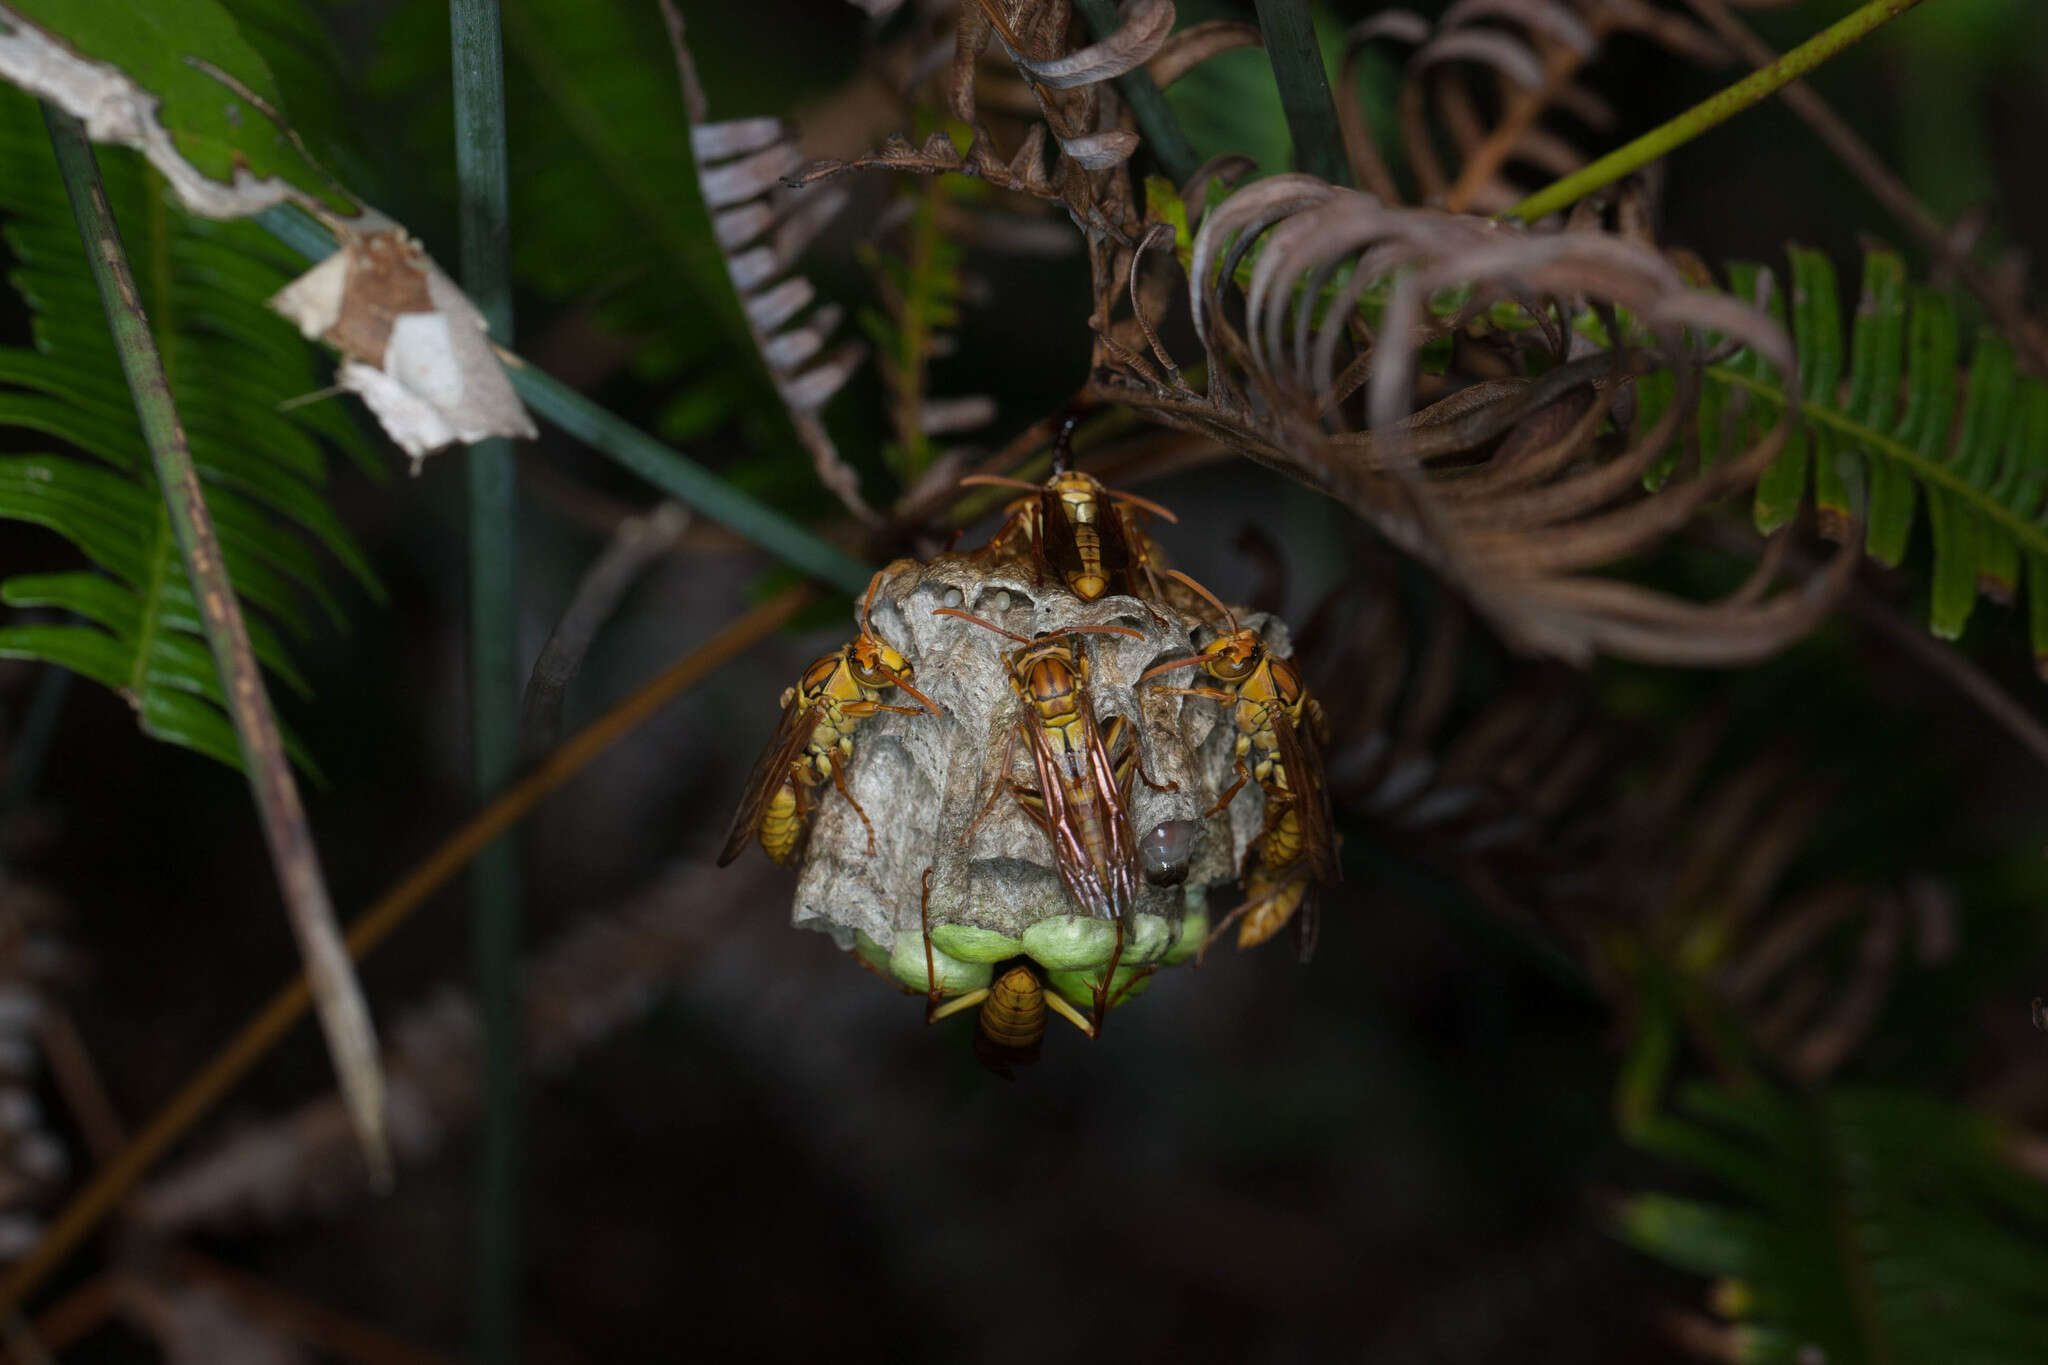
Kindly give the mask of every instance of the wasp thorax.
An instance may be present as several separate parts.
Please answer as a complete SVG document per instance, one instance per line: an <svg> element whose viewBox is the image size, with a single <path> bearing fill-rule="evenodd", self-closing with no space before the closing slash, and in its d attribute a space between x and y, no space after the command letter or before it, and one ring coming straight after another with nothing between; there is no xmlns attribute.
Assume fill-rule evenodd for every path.
<svg viewBox="0 0 2048 1365"><path fill-rule="evenodd" d="M849 791L874 827L874 847L853 805L834 798L820 802L804 852L794 922L824 931L916 990L934 982L946 994L988 987L995 965L1026 958L1043 972L1047 989L1082 1004L1114 954L1119 984L1192 955L1207 934L1206 889L1236 880L1246 849L1260 830L1262 804L1256 792L1213 816L1206 814L1233 780L1235 761L1229 713L1214 701L1172 690L1195 682L1195 671L1139 684L1148 666L1187 654L1189 634L1213 618L1115 593L1088 602L1027 565L944 555L925 565L903 560L883 572L869 611L872 634L912 675L937 712L882 712L862 721L844 771ZM1058 815L1063 836L1108 846L1100 821L1120 821L1130 884L1096 888L1056 855L1049 818L1033 725L1049 750L1097 743L1103 769L1091 800L1069 799ZM1287 652L1284 626L1254 618L1277 652ZM1072 657L1070 671L1043 664L1049 645Z"/></svg>

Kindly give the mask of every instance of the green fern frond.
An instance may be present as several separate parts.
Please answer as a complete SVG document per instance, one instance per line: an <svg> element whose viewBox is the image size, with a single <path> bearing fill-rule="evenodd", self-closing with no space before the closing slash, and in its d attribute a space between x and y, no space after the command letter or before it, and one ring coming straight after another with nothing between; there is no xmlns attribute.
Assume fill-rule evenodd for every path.
<svg viewBox="0 0 2048 1365"><path fill-rule="evenodd" d="M875 275L879 306L862 308L857 319L876 349L878 366L887 394L894 439L884 448L884 459L902 483L908 486L930 466L935 455L930 407L929 372L932 360L949 346L967 287L964 275L965 249L946 229L946 208L980 193L985 186L954 177L922 177L903 187L899 205L908 211L891 247L864 242L857 250L858 259Z"/></svg>
<svg viewBox="0 0 2048 1365"><path fill-rule="evenodd" d="M1619 1234L1635 1247L1682 1270L1721 1279L1715 1304L1739 1321L1740 1361L1791 1364L1820 1359L1832 1365L1898 1365L1954 1359L1980 1365L2028 1365L2048 1358L2048 1190L2008 1167L2001 1153L2002 1134L1993 1120L1910 1093L1865 1087L1803 1097L1758 1086L1739 1090L1699 1087L1684 1096L1684 1116L1654 1120L1637 1138L1649 1150L1708 1178L1741 1201L1732 1205L1661 1194L1635 1195L1621 1208Z"/></svg>
<svg viewBox="0 0 2048 1365"><path fill-rule="evenodd" d="M2041 496L2048 485L2048 384L2017 375L2011 347L1990 330L1979 334L1965 369L1956 302L1945 292L1909 285L1903 260L1889 250L1867 252L1858 305L1845 350L1838 286L1831 262L1818 252L1792 247L1790 325L1801 375L1801 426L1756 488L1754 520L1766 533L1786 524L1811 496L1823 531L1841 540L1860 519L1869 555L1895 567L1908 550L1918 507L1924 500L1934 549L1930 629L1945 639L1961 635L1980 592L2002 602L2014 600L2025 567L2035 656L2048 670L2048 521ZM1776 421L1785 404L1784 378L1749 352L1709 367L1696 430L1688 435L1706 464ZM1758 266L1731 268L1730 285L1737 296L1762 299L1782 322L1787 314L1785 295ZM1645 388L1646 416L1654 417L1668 399L1669 378Z"/></svg>
<svg viewBox="0 0 2048 1365"><path fill-rule="evenodd" d="M44 660L71 669L118 692L134 706L145 732L239 767L239 749L161 496L41 120L32 101L10 93L0 100L0 211L13 266L8 279L32 311L34 348L0 348L0 424L70 448L0 457L0 518L42 525L72 543L93 569L24 575L0 585L0 603L69 613L75 620L0 625L0 656ZM305 637L309 603L342 628L345 612L329 581L331 555L374 597L382 594L367 560L325 499L326 442L375 470L374 456L337 404L309 404L281 413L278 404L324 383L313 350L263 303L299 266L255 226L190 219L168 202L154 173L129 153L102 152L105 178L207 496L230 575L249 607L251 644L265 668L302 695L308 690L280 632ZM295 762L313 772L310 754L287 734Z"/></svg>

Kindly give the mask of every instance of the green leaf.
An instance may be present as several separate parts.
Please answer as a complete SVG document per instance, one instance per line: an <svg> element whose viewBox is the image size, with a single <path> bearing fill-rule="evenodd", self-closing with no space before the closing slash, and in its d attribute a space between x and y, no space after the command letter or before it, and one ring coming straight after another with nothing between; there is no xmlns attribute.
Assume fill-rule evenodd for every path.
<svg viewBox="0 0 2048 1365"><path fill-rule="evenodd" d="M1804 1097L1757 1086L1740 1089L1697 1087L1683 1098L1683 1116L1665 1118L1643 1130L1641 1146L1706 1178L1739 1201L1730 1205L1653 1193L1633 1197L1621 1207L1617 1231L1629 1244L1684 1271L1741 1280L1749 1307L1741 1327L1743 1359L1825 1359L1835 1365L1944 1360L2017 1363L2048 1359L2048 1191L2005 1165L1999 1128L1986 1118L1909 1092L1864 1088Z"/></svg>
<svg viewBox="0 0 2048 1365"><path fill-rule="evenodd" d="M68 446L74 453L40 452L0 457L0 518L39 524L64 537L92 568L20 575L0 585L0 602L17 609L70 612L74 623L19 622L0 628L0 653L58 663L117 691L135 707L144 732L239 766L239 752L218 677L80 242L34 104L0 90L0 228L16 260L9 281L32 307L36 350L0 348L0 423ZM168 200L162 181L131 152L102 150L103 171L206 492L226 566L244 603L252 648L263 667L304 697L310 690L285 641L308 634L307 606L315 603L336 626L346 624L342 602L329 582L337 562L374 595L382 596L368 561L326 501L324 443L367 450L337 408L310 404L279 412L279 402L320 387L324 364L314 349L263 303L297 268L257 226L186 217ZM303 746L287 732L287 747L303 769L315 772Z"/></svg>
<svg viewBox="0 0 2048 1365"><path fill-rule="evenodd" d="M1824 255L1795 247L1788 252L1792 265L1791 322L1800 370L1800 426L1758 487L1754 511L1760 530L1775 530L1796 515L1808 466L1821 530L1843 540L1861 516L1868 554L1893 566L1906 557L1919 505L1925 502L1933 552L1930 630L1947 639L1961 635L1980 592L2010 601L2025 563L2048 555L2048 528L2039 517L2042 492L2048 481L2048 384L2017 374L2011 349L1993 335L1979 336L1966 370L1955 299L1943 292L1909 287L1903 261L1893 252L1871 250L1865 257L1861 298L1848 333L1848 374L1842 375L1843 332L1833 267ZM1757 439L1783 409L1784 383L1747 350L1709 367L1695 438L1706 449L1725 434L1728 395L1740 391L1750 402L1736 417L1734 436L1744 442ZM1668 388L1646 375L1639 402L1646 418L1668 408ZM2037 658L2048 659L2048 617L2036 596L2030 618ZM1759 275L1753 266L1730 271L1731 288L1748 298ZM1771 288L1765 302L1780 311L1785 300Z"/></svg>
<svg viewBox="0 0 2048 1365"><path fill-rule="evenodd" d="M202 176L229 190L242 170L259 179L278 177L335 212L352 216L360 207L332 183L290 131L284 97L264 59L243 35L232 14L216 0L11 0L11 10L76 54L117 68L157 103L155 113L179 156Z"/></svg>

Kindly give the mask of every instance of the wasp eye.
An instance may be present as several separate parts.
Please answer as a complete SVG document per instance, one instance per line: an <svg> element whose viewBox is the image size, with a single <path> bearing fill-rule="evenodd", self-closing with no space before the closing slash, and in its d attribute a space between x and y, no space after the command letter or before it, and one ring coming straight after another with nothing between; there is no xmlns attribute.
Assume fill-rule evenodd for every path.
<svg viewBox="0 0 2048 1365"><path fill-rule="evenodd" d="M1142 871L1147 882L1156 886L1175 886L1186 880L1201 827L1199 822L1192 820L1168 820L1157 825L1140 840L1139 854Z"/></svg>

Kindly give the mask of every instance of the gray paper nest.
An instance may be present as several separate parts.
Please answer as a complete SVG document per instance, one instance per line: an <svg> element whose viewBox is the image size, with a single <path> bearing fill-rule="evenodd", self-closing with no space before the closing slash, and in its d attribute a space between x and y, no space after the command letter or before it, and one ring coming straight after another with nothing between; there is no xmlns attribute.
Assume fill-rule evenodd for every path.
<svg viewBox="0 0 2048 1365"><path fill-rule="evenodd" d="M927 969L920 919L921 878L931 868L932 973L947 994L986 985L993 964L1020 955L1037 960L1064 995L1086 990L1080 974L1107 964L1116 940L1113 923L1083 916L1059 881L1047 837L1004 790L968 845L964 838L1002 776L995 770L1022 711L1008 681L1007 656L1020 646L970 622L932 614L942 605L965 609L1022 637L1076 625L1117 625L1143 632L1143 640L1108 634L1077 637L1091 659L1091 694L1098 719L1123 715L1135 728L1146 773L1170 792L1133 782L1131 809L1135 838L1166 820L1199 820L1233 778L1232 733L1222 705L1167 692L1164 685L1197 685L1193 667L1133 690L1146 668L1190 653L1203 618L1159 602L1163 622L1135 598L1116 595L1085 603L1052 578L1037 582L1029 565L981 563L948 554L923 565L905 559L885 569L872 606L871 629L913 663L916 684L945 714L878 714L857 727L847 784L874 824L875 852L868 855L865 828L850 806L827 788L804 850L793 923L822 931L915 990L926 989ZM1207 932L1207 888L1235 880L1242 855L1261 827L1264 796L1250 783L1227 810L1204 822L1184 886L1142 886L1117 973L1191 957ZM1290 652L1285 626L1255 613L1245 618L1283 658ZM1011 774L1029 788L1038 782L1022 740L1013 751Z"/></svg>

